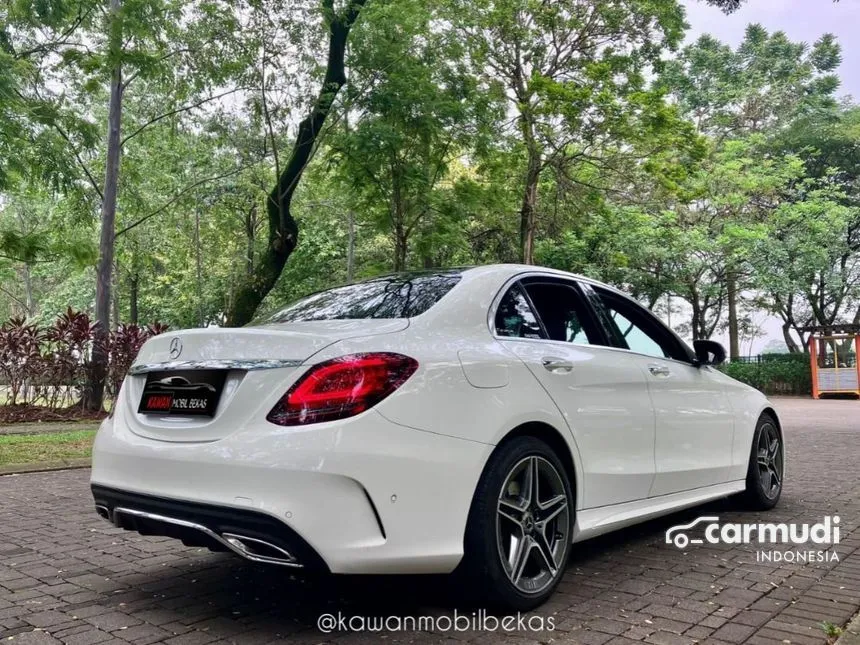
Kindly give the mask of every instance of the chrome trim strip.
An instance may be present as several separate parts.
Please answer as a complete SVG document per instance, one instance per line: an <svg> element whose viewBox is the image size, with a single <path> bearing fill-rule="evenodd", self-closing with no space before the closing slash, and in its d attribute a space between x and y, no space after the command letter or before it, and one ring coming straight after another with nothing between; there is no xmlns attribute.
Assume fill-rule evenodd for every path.
<svg viewBox="0 0 860 645"><path fill-rule="evenodd" d="M158 371L216 369L253 371L293 367L297 367L303 364L303 360L285 359L209 359L207 360L185 361L173 361L157 363L148 363L133 365L129 370L129 375L138 375Z"/></svg>
<svg viewBox="0 0 860 645"><path fill-rule="evenodd" d="M117 514L123 514L153 520L199 531L223 545L231 551L244 558L251 561L297 568L303 568L290 553L291 562L268 557L255 555L246 548L241 549L206 526L185 520L124 507L114 507L112 521L115 525L119 526L115 519ZM287 553L282 549L261 541L255 540L280 551ZM242 536L234 536L249 539Z"/></svg>

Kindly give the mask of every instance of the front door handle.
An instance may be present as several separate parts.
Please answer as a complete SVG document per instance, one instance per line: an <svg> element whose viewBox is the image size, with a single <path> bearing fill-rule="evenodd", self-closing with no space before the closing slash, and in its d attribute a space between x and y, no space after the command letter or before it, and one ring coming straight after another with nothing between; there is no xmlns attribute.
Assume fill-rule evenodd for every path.
<svg viewBox="0 0 860 645"><path fill-rule="evenodd" d="M557 372L566 373L571 371L574 366L572 362L561 358L553 357L543 357L541 360L543 367L550 372Z"/></svg>
<svg viewBox="0 0 860 645"><path fill-rule="evenodd" d="M648 368L651 374L655 376L668 377L671 373L668 367L660 365L649 365Z"/></svg>

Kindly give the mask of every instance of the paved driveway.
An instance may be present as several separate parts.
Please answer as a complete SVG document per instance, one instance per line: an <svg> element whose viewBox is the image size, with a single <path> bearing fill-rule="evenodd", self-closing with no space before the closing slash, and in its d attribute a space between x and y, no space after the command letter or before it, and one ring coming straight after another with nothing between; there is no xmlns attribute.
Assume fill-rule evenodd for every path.
<svg viewBox="0 0 860 645"><path fill-rule="evenodd" d="M682 552L663 542L665 528L705 514L719 514L723 521L754 521L759 517L725 502L675 515L577 546L566 576L553 600L535 613L554 631L519 631L513 634L476 630L454 632L443 619L433 632L409 631L321 633L316 627L318 615L328 613L346 618L392 616L453 616L452 591L444 580L410 578L342 580L311 584L289 579L283 571L260 568L231 557L187 548L170 540L143 537L113 529L93 513L85 470L0 477L0 640L16 645L27 643L167 643L171 645L200 645L211 642L255 643L282 642L398 643L459 641L519 643L533 642L602 643L825 643L821 622L844 624L860 607L860 401L778 400L789 441L789 476L780 506L766 516L767 521L817 522L826 514L841 515L842 542L838 545L839 563L756 563L755 547L695 545Z"/></svg>

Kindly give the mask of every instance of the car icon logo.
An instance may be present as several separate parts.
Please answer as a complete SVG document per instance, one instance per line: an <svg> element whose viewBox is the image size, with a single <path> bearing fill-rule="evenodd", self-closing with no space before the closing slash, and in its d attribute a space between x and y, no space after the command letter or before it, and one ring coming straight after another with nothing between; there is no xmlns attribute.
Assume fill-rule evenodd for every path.
<svg viewBox="0 0 860 645"><path fill-rule="evenodd" d="M665 544L674 544L677 548L682 549L686 548L690 544L702 544L703 540L698 538L692 539L687 535L687 531L700 524L707 523L719 522L719 517L713 516L703 516L687 524L670 527L666 532Z"/></svg>
<svg viewBox="0 0 860 645"><path fill-rule="evenodd" d="M169 350L169 358L175 359L179 357L182 351L183 347L182 343L179 337L175 337L170 341Z"/></svg>

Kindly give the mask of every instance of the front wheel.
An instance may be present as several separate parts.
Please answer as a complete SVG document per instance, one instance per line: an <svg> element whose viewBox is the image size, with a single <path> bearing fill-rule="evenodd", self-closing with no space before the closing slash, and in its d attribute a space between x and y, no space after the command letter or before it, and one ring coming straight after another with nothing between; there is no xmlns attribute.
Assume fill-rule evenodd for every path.
<svg viewBox="0 0 860 645"><path fill-rule="evenodd" d="M784 445L781 433L775 419L766 413L760 417L755 430L748 469L744 499L748 506L754 510L769 510L776 506L781 495L784 478Z"/></svg>
<svg viewBox="0 0 860 645"><path fill-rule="evenodd" d="M478 485L470 512L464 544L465 554L459 572L468 584L473 596L489 607L508 610L525 611L542 604L553 592L563 575L570 549L574 510L572 491L565 469L554 451L545 442L533 437L518 437L501 445L491 457Z"/></svg>

